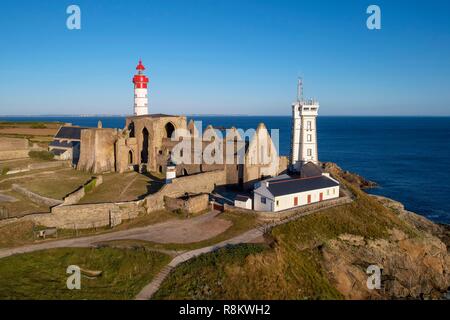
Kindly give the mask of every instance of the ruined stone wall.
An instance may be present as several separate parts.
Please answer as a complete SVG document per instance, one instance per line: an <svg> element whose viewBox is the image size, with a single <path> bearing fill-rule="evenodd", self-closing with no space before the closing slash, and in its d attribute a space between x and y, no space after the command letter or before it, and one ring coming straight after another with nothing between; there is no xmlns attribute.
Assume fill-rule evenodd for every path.
<svg viewBox="0 0 450 320"><path fill-rule="evenodd" d="M25 196L35 203L38 203L47 206L54 206L58 205L62 203L62 201L50 198L45 197L30 191L27 189L23 187L13 183L12 188L13 190Z"/></svg>
<svg viewBox="0 0 450 320"><path fill-rule="evenodd" d="M78 170L82 170L94 173L111 172L115 172L115 142L117 139L117 130L113 129L95 128L90 129L85 129L81 130L80 157L77 167Z"/></svg>
<svg viewBox="0 0 450 320"><path fill-rule="evenodd" d="M164 197L165 208L171 211L180 210L184 212L191 213L197 213L208 209L209 205L209 194L197 194L195 195L191 195L187 198L183 197L179 198L176 198L165 196Z"/></svg>
<svg viewBox="0 0 450 320"><path fill-rule="evenodd" d="M18 138L0 137L0 160L7 160L24 158L28 158L29 147L29 143L27 139L23 138Z"/></svg>
<svg viewBox="0 0 450 320"><path fill-rule="evenodd" d="M31 220L37 224L49 227L55 227L65 229L84 229L108 226L113 226L119 224L122 220L126 220L136 218L140 213L144 212L143 201L136 201L134 202L112 203L86 204L62 206L57 206L52 208L50 214L38 214L26 216L25 218Z"/></svg>
<svg viewBox="0 0 450 320"><path fill-rule="evenodd" d="M136 138L119 138L116 142L115 150L116 150L115 156L116 160L116 171L120 173L125 172L129 170L130 166L136 165L138 164L137 147L137 142ZM131 160L130 157L130 151L131 153Z"/></svg>
<svg viewBox="0 0 450 320"><path fill-rule="evenodd" d="M180 177L173 180L171 184L164 185L157 193L150 195L145 198L147 210L147 212L150 212L164 209L164 196L175 198L182 196L186 193L198 194L199 193L209 193L213 191L216 186L226 185L226 173L223 169L218 171L206 172L190 176Z"/></svg>

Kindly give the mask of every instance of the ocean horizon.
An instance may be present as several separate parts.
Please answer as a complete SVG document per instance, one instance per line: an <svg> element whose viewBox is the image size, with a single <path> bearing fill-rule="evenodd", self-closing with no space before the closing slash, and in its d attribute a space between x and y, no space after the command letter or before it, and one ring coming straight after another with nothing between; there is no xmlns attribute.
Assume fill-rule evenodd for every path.
<svg viewBox="0 0 450 320"><path fill-rule="evenodd" d="M405 205L406 209L424 216L435 222L450 224L450 204L448 200L450 175L450 149L448 145L450 138L450 116L333 116L329 115L317 117L319 161L332 161L345 170L349 170L377 183L379 187L367 190L368 193L385 196L401 202ZM264 123L268 129L279 129L279 153L288 157L290 148L291 116L210 115L186 115L188 119L203 121L204 128L208 125L240 128L245 130L257 127L260 122ZM0 121L59 121L81 126L96 127L98 120L102 121L103 127L112 128L124 128L126 115L100 115L92 116L49 115L47 116L0 116Z"/></svg>

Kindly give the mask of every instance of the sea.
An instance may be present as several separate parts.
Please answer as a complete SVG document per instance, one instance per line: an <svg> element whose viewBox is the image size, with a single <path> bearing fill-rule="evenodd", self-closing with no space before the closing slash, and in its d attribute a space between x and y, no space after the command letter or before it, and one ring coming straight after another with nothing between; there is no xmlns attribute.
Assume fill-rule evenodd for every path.
<svg viewBox="0 0 450 320"><path fill-rule="evenodd" d="M404 203L406 209L422 215L436 222L450 224L450 117L399 117L319 116L317 120L319 160L336 162L342 168L359 174L377 183L379 187L367 190L367 192L388 197ZM209 124L214 126L228 128L233 126L245 130L255 128L262 122L269 129L279 129L279 151L281 155L289 155L291 134L291 116L186 116L202 123L203 129ZM47 116L45 117L0 117L0 121L60 121L82 126L96 126L100 119L104 127L123 128L125 124L125 117L117 116L80 117L68 116Z"/></svg>

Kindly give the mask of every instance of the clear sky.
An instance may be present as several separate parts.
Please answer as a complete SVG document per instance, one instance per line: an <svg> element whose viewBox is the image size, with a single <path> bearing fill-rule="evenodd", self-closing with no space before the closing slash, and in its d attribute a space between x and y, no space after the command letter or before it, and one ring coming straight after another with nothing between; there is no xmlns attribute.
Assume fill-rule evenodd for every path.
<svg viewBox="0 0 450 320"><path fill-rule="evenodd" d="M82 1L49 0L29 1L1 0L0 5L0 115L51 114L128 114L132 112L133 88L131 81L138 59L142 58L150 78L150 112L185 114L240 114L289 115L291 102L296 99L296 76L303 75L305 96L316 97L321 103L321 115L450 115L450 1L372 0L325 1L241 0L145 0L98 0ZM67 30L66 25L66 9L72 3L81 7L81 30ZM381 7L381 30L369 30L366 26L366 9L372 3Z"/></svg>

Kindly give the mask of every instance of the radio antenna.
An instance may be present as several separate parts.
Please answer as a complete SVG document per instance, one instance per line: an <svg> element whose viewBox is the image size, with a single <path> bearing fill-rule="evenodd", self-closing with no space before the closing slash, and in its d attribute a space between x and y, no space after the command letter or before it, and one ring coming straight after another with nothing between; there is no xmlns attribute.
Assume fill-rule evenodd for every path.
<svg viewBox="0 0 450 320"><path fill-rule="evenodd" d="M303 101L303 81L301 77L298 77L297 92L297 102Z"/></svg>

